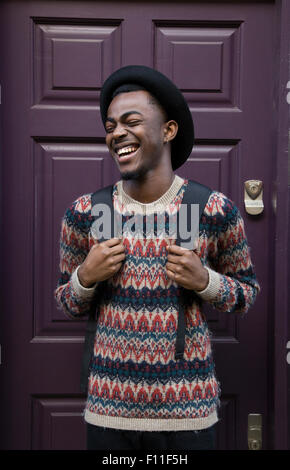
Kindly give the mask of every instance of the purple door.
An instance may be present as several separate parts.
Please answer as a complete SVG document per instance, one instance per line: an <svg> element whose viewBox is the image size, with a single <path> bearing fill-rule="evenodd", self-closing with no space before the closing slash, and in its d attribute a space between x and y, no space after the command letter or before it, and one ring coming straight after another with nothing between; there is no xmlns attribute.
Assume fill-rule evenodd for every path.
<svg viewBox="0 0 290 470"><path fill-rule="evenodd" d="M113 70L127 64L142 64L152 66L169 76L181 88L191 108L196 130L196 142L190 160L176 173L199 181L225 193L238 205L244 218L253 260L262 291L255 305L244 318L207 309L208 324L212 333L217 374L222 390L218 442L219 449L246 449L248 413L260 413L263 418L263 449L270 448L270 425L272 402L270 348L273 343L272 323L274 314L273 277L274 261L269 255L273 246L271 187L273 180L273 152L276 126L273 115L273 99L275 52L273 45L277 25L275 21L276 2L186 3L145 2L141 5L103 2L10 2L2 2L1 47L3 122L3 264L4 268L1 334L2 354L1 447L9 449L81 449L85 447L85 429L82 417L85 397L80 394L79 375L85 322L68 320L56 307L53 295L58 276L60 222L66 208L76 198L117 180L119 176L106 149L98 105L100 88L104 80ZM248 216L244 209L244 182L251 179L263 180L265 212L259 216Z"/></svg>

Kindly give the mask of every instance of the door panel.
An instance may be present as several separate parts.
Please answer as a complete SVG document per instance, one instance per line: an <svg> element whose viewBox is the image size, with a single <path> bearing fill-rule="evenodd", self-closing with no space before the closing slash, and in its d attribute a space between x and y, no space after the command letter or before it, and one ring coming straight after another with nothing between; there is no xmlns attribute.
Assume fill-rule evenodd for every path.
<svg viewBox="0 0 290 470"><path fill-rule="evenodd" d="M252 255L262 292L246 316L220 313L206 306L207 318L212 335L217 373L222 389L218 428L218 448L223 449L247 449L247 413L261 413L266 423L269 411L267 350L270 340L267 324L273 315L271 291L271 261L267 255L273 240L268 216L271 211L270 189L272 178L273 140L272 101L274 50L273 43L275 2L187 3L145 3L141 5L105 2L11 2L2 2L1 42L3 114L6 118L3 127L3 191L4 241L3 312L1 328L2 358L1 370L3 382L1 406L2 448L37 449L79 449L85 446L85 434L82 412L85 398L80 394L79 375L85 322L68 320L56 307L53 295L58 276L60 222L65 209L77 197L118 180L119 175L106 149L99 109L99 94L103 81L113 70L132 63L152 66L169 76L182 90L190 106L195 124L196 141L190 159L176 172L181 176L195 179L225 193L238 205L244 218ZM264 213L258 217L248 216L243 209L243 183L249 179L261 179L264 183ZM264 428L263 446L267 449L267 435Z"/></svg>

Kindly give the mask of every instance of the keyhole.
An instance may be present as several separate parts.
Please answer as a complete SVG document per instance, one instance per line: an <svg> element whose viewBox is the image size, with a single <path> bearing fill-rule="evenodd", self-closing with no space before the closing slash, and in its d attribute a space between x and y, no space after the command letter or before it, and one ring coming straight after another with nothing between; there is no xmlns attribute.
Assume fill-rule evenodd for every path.
<svg viewBox="0 0 290 470"><path fill-rule="evenodd" d="M251 186L251 190L253 193L257 193L258 189L259 188L255 185L253 185Z"/></svg>
<svg viewBox="0 0 290 470"><path fill-rule="evenodd" d="M251 450L259 450L260 448L260 442L257 440L252 440L251 443Z"/></svg>

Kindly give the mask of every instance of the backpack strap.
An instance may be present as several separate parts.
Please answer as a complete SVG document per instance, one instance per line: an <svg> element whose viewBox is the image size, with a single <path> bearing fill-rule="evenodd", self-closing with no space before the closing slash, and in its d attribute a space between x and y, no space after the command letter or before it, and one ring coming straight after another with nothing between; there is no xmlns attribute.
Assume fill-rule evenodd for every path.
<svg viewBox="0 0 290 470"><path fill-rule="evenodd" d="M104 290L106 281L98 283L95 296L91 306L85 332L85 338L81 370L81 390L83 393L87 393L88 381L90 365L90 362L93 355L94 342L96 330L98 311L102 294L104 294ZM96 204L105 204L110 207L111 219L111 239L114 235L114 216L112 196L113 186L112 184L93 193L91 197L91 205L92 209ZM101 237L97 240L101 242L105 241L105 237Z"/></svg>
<svg viewBox="0 0 290 470"><path fill-rule="evenodd" d="M206 204L212 191L210 188L197 182L189 180L183 196L182 203L187 205L187 231L190 232L191 224L191 204L199 204L199 224ZM185 343L185 303L186 289L181 287L180 290L178 322L176 342L175 359L183 359ZM177 214L177 234L176 245L180 246L181 242L179 226L180 228L179 213Z"/></svg>

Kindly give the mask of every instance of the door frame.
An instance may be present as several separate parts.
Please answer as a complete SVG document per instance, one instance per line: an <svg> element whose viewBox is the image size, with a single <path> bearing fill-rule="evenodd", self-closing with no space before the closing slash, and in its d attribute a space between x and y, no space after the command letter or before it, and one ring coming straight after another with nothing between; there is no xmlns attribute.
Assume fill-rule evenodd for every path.
<svg viewBox="0 0 290 470"><path fill-rule="evenodd" d="M290 338L290 324L288 320L289 294L288 264L290 251L289 240L289 195L288 186L289 136L289 105L287 101L287 84L290 78L289 73L290 27L290 6L288 0L277 0L276 5L277 34L275 39L276 61L275 68L278 72L274 92L275 113L274 120L278 123L274 131L276 135L276 143L274 151L276 155L273 159L276 179L273 183L272 193L273 203L273 220L275 229L274 254L274 281L273 285L274 305L273 318L269 318L269 338L272 342L269 352L272 368L269 375L269 390L272 395L270 400L272 404L270 412L270 437L271 447L276 450L289 448L289 431L290 401L287 392L290 369L286 359L287 353L287 342Z"/></svg>

